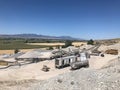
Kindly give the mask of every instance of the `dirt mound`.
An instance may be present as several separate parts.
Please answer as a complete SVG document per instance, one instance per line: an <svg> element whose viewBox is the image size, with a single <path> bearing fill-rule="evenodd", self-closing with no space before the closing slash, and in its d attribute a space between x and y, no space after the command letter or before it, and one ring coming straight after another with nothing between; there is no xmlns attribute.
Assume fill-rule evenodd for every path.
<svg viewBox="0 0 120 90"><path fill-rule="evenodd" d="M118 50L114 49L109 49L104 52L107 54L118 55Z"/></svg>
<svg viewBox="0 0 120 90"><path fill-rule="evenodd" d="M106 50L113 49L118 50L119 54L120 52L120 43L117 43L117 44L106 46L107 45L102 45L97 49L100 51L105 52Z"/></svg>

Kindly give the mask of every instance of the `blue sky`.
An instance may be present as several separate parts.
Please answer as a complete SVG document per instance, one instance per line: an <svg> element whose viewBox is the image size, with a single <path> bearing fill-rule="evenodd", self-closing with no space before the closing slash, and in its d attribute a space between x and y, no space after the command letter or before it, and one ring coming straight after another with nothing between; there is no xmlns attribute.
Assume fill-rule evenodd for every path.
<svg viewBox="0 0 120 90"><path fill-rule="evenodd" d="M120 0L0 0L0 34L15 34L30 33L47 35L56 36L70 36L78 38L91 39L89 38L96 39L116 38L120 38Z"/></svg>

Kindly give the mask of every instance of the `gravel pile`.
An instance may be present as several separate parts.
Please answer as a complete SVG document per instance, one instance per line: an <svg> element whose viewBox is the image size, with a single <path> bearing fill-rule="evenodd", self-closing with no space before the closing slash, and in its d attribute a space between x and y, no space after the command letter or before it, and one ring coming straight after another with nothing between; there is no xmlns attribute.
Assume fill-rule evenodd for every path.
<svg viewBox="0 0 120 90"><path fill-rule="evenodd" d="M118 68L120 68L120 67L116 66L118 67L111 67L103 69L98 71L99 70L83 69L85 68L78 70L72 72L57 76L57 77L49 79L49 80L39 82L39 83L30 84L30 85L26 87L27 86L19 86L11 88L11 90L18 90L16 89L21 90L120 90L120 73Z"/></svg>
<svg viewBox="0 0 120 90"><path fill-rule="evenodd" d="M118 71L116 70L118 69L114 70L116 68L110 68L108 69L107 69L99 71L87 69L83 69L69 73L62 75L60 75L56 77L43 82L33 86L32 88L29 88L29 90L120 90L120 75Z"/></svg>
<svg viewBox="0 0 120 90"><path fill-rule="evenodd" d="M62 74L53 78L48 79L48 80L36 82L31 83L27 84L14 85L12 86L1 88L1 90L120 90L120 62L118 61L116 61L117 64L114 63L116 62L111 62L110 65L106 65L108 66L98 70L96 70L88 68L82 68L78 70L73 71L68 73Z"/></svg>

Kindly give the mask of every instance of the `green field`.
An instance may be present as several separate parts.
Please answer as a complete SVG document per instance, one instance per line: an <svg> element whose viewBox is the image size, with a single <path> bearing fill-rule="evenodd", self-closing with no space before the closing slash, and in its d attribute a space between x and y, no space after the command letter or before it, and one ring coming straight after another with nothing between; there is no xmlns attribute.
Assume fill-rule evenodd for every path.
<svg viewBox="0 0 120 90"><path fill-rule="evenodd" d="M43 48L47 46L32 45L25 44L29 41L24 39L0 39L0 50L4 50L17 49L28 49L39 48ZM31 42L35 42L35 40L29 40ZM37 43L37 40L36 41ZM38 40L38 42L39 42L39 41Z"/></svg>
<svg viewBox="0 0 120 90"><path fill-rule="evenodd" d="M44 48L49 46L47 45L48 46L43 45L45 46L39 45L30 45L26 43L65 43L65 47L71 45L72 42L76 40L70 41L72 40L60 40L46 39L31 39L17 38L0 38L0 50L4 50L19 49L27 49L40 48Z"/></svg>
<svg viewBox="0 0 120 90"><path fill-rule="evenodd" d="M0 50L4 50L17 49L27 49L40 48L44 48L49 46L34 45L29 45L26 43L47 43L60 42L66 42L62 40L47 40L43 39L45 40L41 39L28 39L14 38L0 38Z"/></svg>

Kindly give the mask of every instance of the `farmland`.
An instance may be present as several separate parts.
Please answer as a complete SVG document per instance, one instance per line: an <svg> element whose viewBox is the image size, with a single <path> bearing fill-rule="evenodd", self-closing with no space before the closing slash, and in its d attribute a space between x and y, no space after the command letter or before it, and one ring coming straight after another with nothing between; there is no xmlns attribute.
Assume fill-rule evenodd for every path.
<svg viewBox="0 0 120 90"><path fill-rule="evenodd" d="M26 43L47 43L60 42L64 42L64 41L50 40L34 39L22 39L16 38L18 39L14 38L3 38L5 39L1 38L0 39L0 50L5 50L18 49L27 49L40 48L44 48L49 46L47 45L31 45Z"/></svg>
<svg viewBox="0 0 120 90"><path fill-rule="evenodd" d="M26 43L29 45L34 45L47 46L64 46L66 44L64 43Z"/></svg>
<svg viewBox="0 0 120 90"><path fill-rule="evenodd" d="M14 54L14 49L10 49L12 50L0 50L0 55L5 54ZM19 48L20 52L25 52L23 53L30 51L34 49L20 49Z"/></svg>

